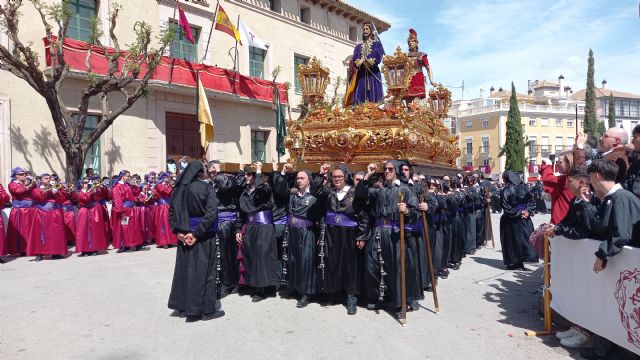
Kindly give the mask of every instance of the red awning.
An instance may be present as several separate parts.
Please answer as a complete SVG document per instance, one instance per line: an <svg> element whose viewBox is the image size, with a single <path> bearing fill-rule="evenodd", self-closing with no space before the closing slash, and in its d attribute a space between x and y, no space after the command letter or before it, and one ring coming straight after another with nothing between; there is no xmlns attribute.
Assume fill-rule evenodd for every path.
<svg viewBox="0 0 640 360"><path fill-rule="evenodd" d="M235 94L242 97L272 102L273 95L272 82L263 79L250 77L225 69L163 56L151 77L151 81L159 81L169 83L169 78L173 84L196 88L196 71L198 71L204 87L208 90L232 94L234 78L236 83ZM105 75L109 65L100 48L81 41L64 38L65 59L71 70L86 72L85 61L88 50L92 51L89 60L93 73ZM281 103L287 104L286 84L276 83L280 93ZM50 51L46 51L46 60L47 66L51 66L52 57ZM49 41L44 37L45 48L49 50ZM144 76L146 69L144 65L140 76ZM108 51L113 51L109 47ZM124 57L127 52L123 52Z"/></svg>

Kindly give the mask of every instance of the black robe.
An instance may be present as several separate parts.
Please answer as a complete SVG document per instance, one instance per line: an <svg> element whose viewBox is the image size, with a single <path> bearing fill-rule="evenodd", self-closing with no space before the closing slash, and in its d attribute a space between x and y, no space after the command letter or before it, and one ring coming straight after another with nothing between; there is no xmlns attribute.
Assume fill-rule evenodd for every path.
<svg viewBox="0 0 640 360"><path fill-rule="evenodd" d="M221 256L221 271L220 278L222 286L231 287L237 285L239 280L239 264L237 259L238 247L235 236L238 229L236 221L225 221L219 223L217 236L218 234ZM224 212L228 212L235 213L237 218L238 206L238 199L244 186L244 172L240 172L238 175L218 174L214 180L214 188L216 192L218 203L217 209L219 213Z"/></svg>
<svg viewBox="0 0 640 360"><path fill-rule="evenodd" d="M622 185L625 189L631 192L640 197L640 160L635 160L630 166L627 172L626 177Z"/></svg>
<svg viewBox="0 0 640 360"><path fill-rule="evenodd" d="M172 196L169 216L170 224L174 233L192 233L198 241L194 245L189 246L179 242L176 253L176 259L171 291L168 304L169 308L183 313L187 316L200 316L204 314L211 314L215 312L218 295L217 286L218 267L219 261L218 257L215 231L211 231L217 217L217 200L215 192L209 183L196 179L187 184L180 185L180 177ZM202 170L202 163L194 161L181 173L192 178L198 174L193 172L196 165ZM200 223L194 230L190 227L189 218L202 218ZM192 167L192 163L199 163Z"/></svg>
<svg viewBox="0 0 640 360"><path fill-rule="evenodd" d="M365 258L375 262L365 266L367 270L366 277L367 296L370 303L388 295L395 310L402 306L401 285L401 279L400 232L395 230L376 225L372 238L367 247L367 251L381 254L382 261L376 256L369 255ZM369 181L363 179L356 188L356 196L362 200L369 199L373 215L380 221L398 221L400 215L396 205L400 202L399 193L402 192L409 211L405 219L405 223L415 223L418 218L418 203L415 195L405 184L386 184L380 189L369 192L371 185ZM410 239L405 236L405 257L406 287L407 301L418 299L419 284L415 283L415 276L417 260L413 258L409 243Z"/></svg>
<svg viewBox="0 0 640 360"><path fill-rule="evenodd" d="M244 284L256 288L260 288L277 285L280 280L280 264L277 257L277 248L275 236L275 230L273 224L248 224L249 217L261 211L272 211L273 203L271 189L267 184L263 183L262 174L256 173L254 177L254 191L246 187L240 196L239 203L240 215L238 219L238 229L244 229L241 249L242 253L243 274Z"/></svg>
<svg viewBox="0 0 640 360"><path fill-rule="evenodd" d="M449 263L454 264L460 263L464 255L464 229L462 221L462 208L464 205L464 197L462 193L456 190L449 193L449 213L451 233L451 249L449 259Z"/></svg>
<svg viewBox="0 0 640 360"><path fill-rule="evenodd" d="M434 259L437 247L442 248L442 229L441 224L434 221L434 216L438 211L438 203L434 193L426 192L424 194L424 201L428 204L427 217L427 222L429 242L432 258L432 264L434 267L434 272L438 272ZM418 266L420 277L420 283L423 289L426 289L431 283L431 277L429 267L426 240L418 242L419 255L418 262Z"/></svg>
<svg viewBox="0 0 640 360"><path fill-rule="evenodd" d="M324 281L320 275L320 285L323 292L329 294L337 293L343 290L352 295L358 295L362 291L364 264L364 252L357 248L356 242L360 240L367 241L369 237L369 215L364 211L365 201L355 198L355 186L351 186L342 200L338 200L337 190L333 188L324 191L321 197L323 207L323 211L337 213L340 217L343 213L357 222L357 226L350 227L335 225L325 225L324 274Z"/></svg>
<svg viewBox="0 0 640 360"><path fill-rule="evenodd" d="M477 219L477 215L475 207L476 199L480 195L473 188L467 187L465 189L464 214L464 220L467 225L465 229L465 253L468 254L474 253L476 249Z"/></svg>
<svg viewBox="0 0 640 360"><path fill-rule="evenodd" d="M538 255L529 243L529 238L534 229L531 217L535 212L536 207L535 200L524 184L520 182L517 173L509 172L514 174L509 177L511 182L507 182L505 187L502 193L501 202L504 212L500 220L500 238L502 249L503 261L506 266L515 266L522 265L523 262L538 262ZM524 210L528 211L530 217L522 218L521 216Z"/></svg>
<svg viewBox="0 0 640 360"><path fill-rule="evenodd" d="M563 236L570 239L582 239L592 237L595 239L599 238L592 235L603 233L601 222L598 213L597 207L592 203L583 201L576 197L570 202L570 206L567 214L562 221L557 224L554 229L557 236Z"/></svg>
<svg viewBox="0 0 640 360"><path fill-rule="evenodd" d="M624 189L619 189L612 194L605 196L598 210L598 213L604 227L604 232L600 237L605 239L600 246L596 253L596 256L603 259L617 255L625 245L639 247L640 243L638 240L640 233L638 227L640 227L640 200L632 193Z"/></svg>

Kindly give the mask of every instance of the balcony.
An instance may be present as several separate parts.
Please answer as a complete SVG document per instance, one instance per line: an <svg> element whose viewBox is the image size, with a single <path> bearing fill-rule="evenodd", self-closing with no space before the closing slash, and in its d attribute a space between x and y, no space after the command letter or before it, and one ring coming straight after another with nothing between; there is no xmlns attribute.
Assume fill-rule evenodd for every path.
<svg viewBox="0 0 640 360"><path fill-rule="evenodd" d="M538 153L538 146L534 145L530 145L529 148L529 156L532 157L537 157Z"/></svg>
<svg viewBox="0 0 640 360"><path fill-rule="evenodd" d="M540 145L540 148L541 156L547 158L545 157L549 157L551 150L551 146L549 145Z"/></svg>
<svg viewBox="0 0 640 360"><path fill-rule="evenodd" d="M575 106L541 105L534 104L520 103L519 108L521 112L542 112L564 114L568 113L575 114ZM496 104L488 106L476 107L468 109L460 110L458 115L461 117L473 115L482 114L500 111L509 111L509 103L503 103L501 104ZM579 114L584 114L584 106L578 106Z"/></svg>

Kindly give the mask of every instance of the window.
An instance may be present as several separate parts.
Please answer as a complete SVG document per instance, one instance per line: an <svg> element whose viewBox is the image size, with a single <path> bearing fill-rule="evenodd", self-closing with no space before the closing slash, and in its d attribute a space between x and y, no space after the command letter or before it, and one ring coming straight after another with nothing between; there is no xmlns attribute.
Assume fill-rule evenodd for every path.
<svg viewBox="0 0 640 360"><path fill-rule="evenodd" d="M262 49L254 47L249 47L249 54L250 76L253 77L264 78L264 64L266 55L266 51Z"/></svg>
<svg viewBox="0 0 640 360"><path fill-rule="evenodd" d="M311 10L310 8L302 5L300 7L300 21L306 24L311 24L311 13L310 15Z"/></svg>
<svg viewBox="0 0 640 360"><path fill-rule="evenodd" d="M489 137L482 136L482 142L481 153L485 154L489 153Z"/></svg>
<svg viewBox="0 0 640 360"><path fill-rule="evenodd" d="M481 124L482 128L488 128L489 126L489 120L487 119L482 119L482 120Z"/></svg>
<svg viewBox="0 0 640 360"><path fill-rule="evenodd" d="M580 121L580 128L583 129L584 129L585 124L584 121Z"/></svg>
<svg viewBox="0 0 640 360"><path fill-rule="evenodd" d="M548 136L542 136L541 138L541 142L540 149L543 157L547 157L549 154L550 153L549 138Z"/></svg>
<svg viewBox="0 0 640 360"><path fill-rule="evenodd" d="M452 134L456 134L457 132L457 123L456 118L452 118L451 120L451 124L450 133Z"/></svg>
<svg viewBox="0 0 640 360"><path fill-rule="evenodd" d="M529 164L533 166L536 166L537 164L537 160L535 158L531 158L529 161Z"/></svg>
<svg viewBox="0 0 640 360"><path fill-rule="evenodd" d="M558 127L562 127L563 125L563 119L556 119L555 122L555 126Z"/></svg>
<svg viewBox="0 0 640 360"><path fill-rule="evenodd" d="M171 44L171 56L176 58L181 59L192 62L198 62L198 53L199 29L195 27L191 26L191 30L193 35L195 44L192 44L186 37L183 32L182 28L176 23L172 22L176 33L176 37Z"/></svg>
<svg viewBox="0 0 640 360"><path fill-rule="evenodd" d="M556 147L556 151L562 151L563 149L563 137L561 136L556 136L555 143Z"/></svg>
<svg viewBox="0 0 640 360"><path fill-rule="evenodd" d="M529 150L530 154L537 154L537 147L536 145L537 141L537 137L535 136L529 136L528 141L529 139Z"/></svg>
<svg viewBox="0 0 640 360"><path fill-rule="evenodd" d="M87 152L84 162L82 173L84 174L87 168L93 168L96 174L101 174L100 140L100 138L98 138ZM99 117L96 115L87 115L84 128L83 134L83 138L89 135L89 133L97 127ZM75 114L73 116L74 121L78 121L79 115Z"/></svg>
<svg viewBox="0 0 640 360"><path fill-rule="evenodd" d="M269 6L270 10L277 13L281 13L281 1L279 0L269 0Z"/></svg>
<svg viewBox="0 0 640 360"><path fill-rule="evenodd" d="M301 85L298 78L298 69L299 65L304 65L308 64L309 58L298 55L294 55L294 81L295 85L294 89L296 94L301 94Z"/></svg>
<svg viewBox="0 0 640 360"><path fill-rule="evenodd" d="M573 137L567 137L567 148L569 148L574 145L575 141L575 138Z"/></svg>
<svg viewBox="0 0 640 360"><path fill-rule="evenodd" d="M467 129L471 129L472 127L472 121L468 120L470 121L466 121L466 123L465 128Z"/></svg>
<svg viewBox="0 0 640 360"><path fill-rule="evenodd" d="M268 132L263 131L251 130L251 161L254 162L256 161L265 162L266 156L266 145L268 137Z"/></svg>
<svg viewBox="0 0 640 360"><path fill-rule="evenodd" d="M529 125L532 126L536 126L536 118L530 118L529 121Z"/></svg>
<svg viewBox="0 0 640 360"><path fill-rule="evenodd" d="M574 121L572 120L567 120L567 127L569 128L573 128L574 126Z"/></svg>
<svg viewBox="0 0 640 360"><path fill-rule="evenodd" d="M349 36L349 40L356 42L358 41L357 32L357 27L355 26L349 26L348 34Z"/></svg>
<svg viewBox="0 0 640 360"><path fill-rule="evenodd" d="M624 107L623 100L615 100L615 112L617 116L622 116L624 113Z"/></svg>
<svg viewBox="0 0 640 360"><path fill-rule="evenodd" d="M471 167L473 166L473 162L471 161L467 161L466 164L467 167Z"/></svg>
<svg viewBox="0 0 640 360"><path fill-rule="evenodd" d="M636 101L631 101L630 106L630 116L633 117L637 117L639 116L640 108L640 102Z"/></svg>
<svg viewBox="0 0 640 360"><path fill-rule="evenodd" d="M489 159L483 159L483 166L485 167L490 166L489 161Z"/></svg>
<svg viewBox="0 0 640 360"><path fill-rule="evenodd" d="M549 125L549 119L547 118L542 118L541 121L541 126L546 127L550 126Z"/></svg>
<svg viewBox="0 0 640 360"><path fill-rule="evenodd" d="M86 42L90 42L90 21L97 16L97 6L95 0L70 0L64 4L71 15L65 36L78 40Z"/></svg>
<svg viewBox="0 0 640 360"><path fill-rule="evenodd" d="M469 140L466 144L466 154L468 155L472 155L473 153L473 143L470 141Z"/></svg>

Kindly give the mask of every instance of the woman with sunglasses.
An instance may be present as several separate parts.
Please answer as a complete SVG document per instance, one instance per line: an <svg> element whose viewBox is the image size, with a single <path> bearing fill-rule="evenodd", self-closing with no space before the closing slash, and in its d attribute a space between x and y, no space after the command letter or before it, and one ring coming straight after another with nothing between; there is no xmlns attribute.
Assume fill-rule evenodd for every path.
<svg viewBox="0 0 640 360"><path fill-rule="evenodd" d="M32 225L37 215L36 209L34 208L31 193L36 183L28 178L25 170L20 167L15 167L11 173L11 183L7 186L12 198L12 207L9 219L7 231L7 242L5 255L17 255L26 256L28 244L32 244L31 237L35 236L32 231Z"/></svg>

